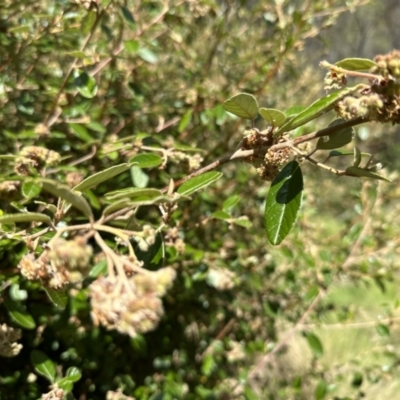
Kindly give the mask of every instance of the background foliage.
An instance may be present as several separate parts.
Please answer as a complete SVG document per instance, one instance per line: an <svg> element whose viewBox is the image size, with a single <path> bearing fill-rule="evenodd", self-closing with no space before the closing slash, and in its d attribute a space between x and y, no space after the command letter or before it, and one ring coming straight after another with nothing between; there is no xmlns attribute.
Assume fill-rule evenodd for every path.
<svg viewBox="0 0 400 400"><path fill-rule="evenodd" d="M146 224L159 229L165 244L165 257L157 264L148 262L150 249L139 254L150 270L170 266L178 273L173 286L163 298L165 313L156 330L133 337L92 325L88 286L105 267L104 258L93 240L94 256L89 278L68 291L68 304L63 310L50 300L41 283L22 278L17 265L32 246L39 255L52 235L36 224L3 224L0 236L0 322L22 330L20 354L0 362L0 391L2 399L35 399L52 391L48 384L62 377L70 399L124 398L115 391L135 399L379 399L396 398L399 389L398 308L398 174L396 132L391 127L369 124L358 129L356 140L361 148L392 164L386 170L393 183L379 183L339 177L305 166L306 196L297 227L282 245L272 248L265 239L262 210L269 184L260 180L254 170L241 162L224 165L222 178L175 208L164 222L156 205L145 206L114 224L142 232ZM43 1L3 1L0 23L0 144L2 181L16 181L15 186L1 193L0 204L4 214L26 211L51 214L57 198L47 193L33 194L15 177L15 159L26 146L40 146L61 154L61 164L40 169L42 176L73 186L85 178L144 153L158 156L144 168L134 167L84 192L96 219L107 204L105 193L126 188L162 188L237 147L246 124L223 111L222 103L237 92L253 93L263 107L284 109L296 105L307 105L323 94L322 75L316 65L328 50L331 63L346 56L368 56L357 37L372 39L364 22L378 11L394 16L391 1L363 7L355 14L359 1L219 1ZM61 222L67 225L86 223L87 218L73 209ZM126 248L109 233L102 237L117 254L126 254ZM376 53L389 51L393 44L384 40L372 47ZM318 125L311 123L303 133L328 125L334 114ZM377 25L395 38L395 24ZM348 33L354 27L346 18L359 19L361 31ZM257 119L256 126L263 129L263 122Z"/></svg>

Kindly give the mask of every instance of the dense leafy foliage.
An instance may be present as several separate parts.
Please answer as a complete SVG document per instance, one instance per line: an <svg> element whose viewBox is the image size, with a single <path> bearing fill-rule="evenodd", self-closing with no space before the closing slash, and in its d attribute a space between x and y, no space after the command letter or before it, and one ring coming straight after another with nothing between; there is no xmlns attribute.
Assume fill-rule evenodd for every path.
<svg viewBox="0 0 400 400"><path fill-rule="evenodd" d="M398 52L372 59L350 58L332 64L326 63L325 88L332 91L323 96L318 85L299 52L307 40L333 24L338 16L363 2L289 1L233 2L195 1L43 1L5 1L0 22L0 138L0 358L0 399L74 398L85 399L328 399L380 398L397 393L399 356L391 332L398 330L397 255L399 249L397 163L384 174L370 156L380 134L365 129L362 143L354 127L372 121L397 123L398 67ZM395 161L395 156L387 149L385 159Z"/></svg>

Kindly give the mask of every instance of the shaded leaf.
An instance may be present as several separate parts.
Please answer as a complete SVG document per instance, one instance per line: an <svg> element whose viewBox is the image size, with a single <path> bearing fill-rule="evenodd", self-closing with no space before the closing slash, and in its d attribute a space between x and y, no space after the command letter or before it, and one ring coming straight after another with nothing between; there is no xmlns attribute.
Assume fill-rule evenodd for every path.
<svg viewBox="0 0 400 400"><path fill-rule="evenodd" d="M12 320L16 323L23 328L28 329L33 329L37 326L33 318L26 310L26 308L19 303L8 298L3 298L6 307Z"/></svg>
<svg viewBox="0 0 400 400"><path fill-rule="evenodd" d="M151 153L142 153L136 155L129 160L130 163L137 163L137 166L141 168L149 168L156 167L162 164L162 159L159 155Z"/></svg>
<svg viewBox="0 0 400 400"><path fill-rule="evenodd" d="M279 173L273 181L269 190L266 202L264 215L268 240L271 244L276 245L280 244L283 240L290 232L294 225L301 204L303 193L303 179L301 170L299 165L295 160L287 164Z"/></svg>
<svg viewBox="0 0 400 400"><path fill-rule="evenodd" d="M282 112L281 111L276 109L260 108L258 111L262 118L268 122L270 122L272 126L277 127L278 127L284 124L286 119L286 115Z"/></svg>
<svg viewBox="0 0 400 400"><path fill-rule="evenodd" d="M81 27L82 33L86 35L87 34L91 31L95 24L97 16L97 13L94 11L89 11L86 15L82 20Z"/></svg>
<svg viewBox="0 0 400 400"><path fill-rule="evenodd" d="M68 302L68 295L66 291L62 290L58 290L51 288L45 288L45 290L50 300L60 309L65 309L66 306Z"/></svg>
<svg viewBox="0 0 400 400"><path fill-rule="evenodd" d="M319 380L318 384L316 385L315 392L315 400L321 400L325 398L327 393L327 384L325 380Z"/></svg>
<svg viewBox="0 0 400 400"><path fill-rule="evenodd" d="M205 187L219 179L223 174L220 172L214 171L210 171L190 179L182 184L177 191L180 194L189 195Z"/></svg>
<svg viewBox="0 0 400 400"><path fill-rule="evenodd" d="M51 383L55 383L56 371L56 366L52 360L43 352L38 350L33 350L30 354L30 358L36 372L48 379Z"/></svg>
<svg viewBox="0 0 400 400"><path fill-rule="evenodd" d="M352 141L354 137L354 130L352 127L348 127L327 136L320 137L317 143L316 148L320 150L330 150L339 148L344 146ZM337 119L330 124L329 127L334 126L340 124L345 121L341 119Z"/></svg>
<svg viewBox="0 0 400 400"><path fill-rule="evenodd" d="M233 114L242 118L247 119L253 120L257 116L258 112L258 105L257 101L253 95L245 93L241 93L234 96L224 102L223 106L225 110Z"/></svg>
<svg viewBox="0 0 400 400"><path fill-rule="evenodd" d="M368 59L358 58L347 58L342 60L335 63L335 66L352 71L357 71L368 70L373 67L377 65L374 61Z"/></svg>
<svg viewBox="0 0 400 400"><path fill-rule="evenodd" d="M121 6L121 11L124 18L128 23L133 25L135 22L133 15L130 10L126 7L125 6Z"/></svg>
<svg viewBox="0 0 400 400"><path fill-rule="evenodd" d="M140 247L138 244L135 248L135 253L138 259L144 262L144 267L148 269L155 270L162 266L165 256L165 247L163 238L161 233L157 231L154 243L148 246L148 249L144 251L140 249Z"/></svg>
<svg viewBox="0 0 400 400"><path fill-rule="evenodd" d="M94 141L94 139L89 133L85 126L82 125L82 124L74 123L67 124L71 130L72 133L78 138L85 142L90 143Z"/></svg>
<svg viewBox="0 0 400 400"><path fill-rule="evenodd" d="M82 192L93 187L98 185L98 184L111 179L116 176L123 172L127 171L132 165L125 163L123 164L116 165L92 175L85 179L73 188L76 190Z"/></svg>
<svg viewBox="0 0 400 400"><path fill-rule="evenodd" d="M93 214L91 209L88 203L84 197L75 193L69 188L54 181L48 180L41 181L43 185L43 189L54 196L59 197L66 201L79 210L85 215L91 219L93 219Z"/></svg>
<svg viewBox="0 0 400 400"><path fill-rule="evenodd" d="M97 85L95 80L94 77L93 77L89 75L85 72L80 72L79 75L75 77L74 81L74 85L77 90L83 97L88 98L93 98L97 93Z"/></svg>
<svg viewBox="0 0 400 400"><path fill-rule="evenodd" d="M383 324L378 324L376 328L377 331L379 335L383 337L390 336L390 330L388 326Z"/></svg>
<svg viewBox="0 0 400 400"><path fill-rule="evenodd" d="M361 177L370 178L368 179L383 180L389 182L391 182L391 180L373 171L354 166L351 166L345 169L345 175L350 176Z"/></svg>
<svg viewBox="0 0 400 400"><path fill-rule="evenodd" d="M357 146L355 146L354 149L354 155L353 166L358 167L360 165L362 157L362 153L361 152Z"/></svg>
<svg viewBox="0 0 400 400"><path fill-rule="evenodd" d="M322 344L319 338L314 334L310 332L304 332L303 334L306 339L311 350L314 356L318 358L322 356L324 352Z"/></svg>

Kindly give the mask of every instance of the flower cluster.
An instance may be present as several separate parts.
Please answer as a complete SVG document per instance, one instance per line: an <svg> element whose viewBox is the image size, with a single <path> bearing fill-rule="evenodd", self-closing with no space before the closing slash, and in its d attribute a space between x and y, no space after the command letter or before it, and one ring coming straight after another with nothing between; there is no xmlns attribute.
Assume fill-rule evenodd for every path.
<svg viewBox="0 0 400 400"><path fill-rule="evenodd" d="M92 247L86 244L86 240L81 237L77 237L73 240L67 240L60 238L50 242L49 246L38 259L31 253L24 256L21 260L18 266L23 276L30 280L40 280L47 287L55 289L60 289L69 285L80 282L88 275L92 253Z"/></svg>
<svg viewBox="0 0 400 400"><path fill-rule="evenodd" d="M348 96L338 103L336 109L340 117L346 119L350 119L360 117L370 121L377 121L382 123L391 122L394 124L400 123L400 51L394 51L386 55L379 55L375 57L376 65L370 69L370 73L377 75L377 79L371 83L371 86L362 90L359 96Z"/></svg>
<svg viewBox="0 0 400 400"><path fill-rule="evenodd" d="M130 278L116 276L100 277L90 285L90 290L92 314L92 318L96 326L100 324L109 329L115 329L122 333L127 334L133 338L140 333L144 333L155 329L164 313L161 298L172 285L176 275L175 271L172 267L167 267L154 272L146 271L137 274Z"/></svg>
<svg viewBox="0 0 400 400"><path fill-rule="evenodd" d="M18 196L19 192L20 182L18 181L4 181L0 183L0 199L11 201L15 200Z"/></svg>
<svg viewBox="0 0 400 400"><path fill-rule="evenodd" d="M13 357L19 354L20 350L22 349L22 345L15 342L21 338L21 329L15 329L4 324L0 325L0 326L0 356L5 357Z"/></svg>
<svg viewBox="0 0 400 400"><path fill-rule="evenodd" d="M270 148L266 152L249 156L244 160L256 166L257 172L262 179L268 181L272 181L280 171L281 167L289 161L292 155L290 148L286 147L287 148L277 149ZM245 131L246 135L241 142L241 149L245 150L262 148L266 147L270 147L276 144L284 142L288 139L284 137L274 137L272 129L265 134L263 134L256 129L252 129L251 131Z"/></svg>
<svg viewBox="0 0 400 400"><path fill-rule="evenodd" d="M37 170L46 166L53 166L58 165L61 160L60 154L56 152L43 147L35 146L25 146L20 152L16 160L14 169L17 174L24 176L31 175L31 170Z"/></svg>

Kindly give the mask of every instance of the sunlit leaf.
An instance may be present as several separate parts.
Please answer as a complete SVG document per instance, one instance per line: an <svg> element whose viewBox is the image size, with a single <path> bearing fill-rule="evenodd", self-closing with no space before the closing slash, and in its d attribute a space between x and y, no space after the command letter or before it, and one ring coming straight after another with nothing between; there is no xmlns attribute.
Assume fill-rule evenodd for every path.
<svg viewBox="0 0 400 400"><path fill-rule="evenodd" d="M295 160L287 164L279 173L275 178L272 183L267 197L264 214L267 234L268 239L271 244L276 245L280 244L283 240L290 232L296 221L298 212L301 205L303 194L303 178L300 166Z"/></svg>
<svg viewBox="0 0 400 400"><path fill-rule="evenodd" d="M373 67L377 65L374 61L368 59L358 58L347 58L335 63L336 66L347 70L353 71L357 71L368 70Z"/></svg>
<svg viewBox="0 0 400 400"><path fill-rule="evenodd" d="M67 124L71 130L71 131L76 137L85 142L90 143L94 141L94 139L89 133L85 126L82 125L82 124L74 123Z"/></svg>
<svg viewBox="0 0 400 400"><path fill-rule="evenodd" d="M32 181L27 181L22 183L21 191L23 195L26 199L31 199L38 196L40 194L41 190L41 185L38 184Z"/></svg>
<svg viewBox="0 0 400 400"><path fill-rule="evenodd" d="M327 391L327 384L325 380L319 380L319 381L316 386L315 391L315 400L322 400L326 397Z"/></svg>
<svg viewBox="0 0 400 400"><path fill-rule="evenodd" d="M184 131L190 123L192 118L193 110L188 110L182 117L178 126L178 132L180 132L180 133Z"/></svg>
<svg viewBox="0 0 400 400"><path fill-rule="evenodd" d="M12 284L9 291L10 297L13 301L22 301L26 300L28 296L28 292L25 290L21 290L19 284Z"/></svg>
<svg viewBox="0 0 400 400"><path fill-rule="evenodd" d="M43 189L54 196L59 197L66 201L79 210L85 215L91 219L93 218L92 210L87 201L84 197L75 193L71 189L64 185L58 184L57 182L49 180L42 180Z"/></svg>
<svg viewBox="0 0 400 400"><path fill-rule="evenodd" d="M12 300L8 298L3 298L4 303L7 309L12 320L20 326L25 329L33 329L37 326L32 316L27 312L25 307L18 302Z"/></svg>
<svg viewBox="0 0 400 400"><path fill-rule="evenodd" d="M141 168L135 165L130 168L132 182L135 187L140 188L145 188L148 184L149 180L149 176L144 172L143 172Z"/></svg>
<svg viewBox="0 0 400 400"><path fill-rule="evenodd" d="M326 136L320 137L317 143L316 148L320 150L330 150L342 147L349 143L353 140L354 136L354 130L352 127L348 127L341 130L337 131L330 135ZM341 119L337 119L330 124L329 127L334 126L340 124L345 121Z"/></svg>
<svg viewBox="0 0 400 400"><path fill-rule="evenodd" d="M50 217L45 214L37 213L33 213L23 212L25 213L7 214L0 216L0 224L5 223L3 224L12 223L35 222L42 222L47 224L51 224L51 220Z"/></svg>
<svg viewBox="0 0 400 400"><path fill-rule="evenodd" d="M264 108L260 108L258 111L262 118L268 122L271 123L272 126L277 127L283 125L286 119L286 117L284 113L279 110L275 109Z"/></svg>
<svg viewBox="0 0 400 400"><path fill-rule="evenodd" d="M116 165L92 175L85 179L76 186L75 185L74 190L82 192L95 186L105 181L109 180L118 175L128 170L132 165L125 163L123 164Z"/></svg>
<svg viewBox="0 0 400 400"><path fill-rule="evenodd" d="M48 379L51 383L55 383L56 373L56 366L52 360L43 352L38 350L33 350L30 355L31 362L33 365L36 372Z"/></svg>
<svg viewBox="0 0 400 400"><path fill-rule="evenodd" d="M359 177L363 177L371 179L379 180L383 180L389 182L391 182L391 180L375 172L369 170L354 166L351 166L345 169L345 175Z"/></svg>
<svg viewBox="0 0 400 400"><path fill-rule="evenodd" d="M140 45L138 41L136 40L129 40L124 42L124 47L126 51L132 55L136 54L138 51L140 47Z"/></svg>
<svg viewBox="0 0 400 400"><path fill-rule="evenodd" d="M87 34L91 31L95 24L97 17L97 13L94 11L89 11L82 20L81 27L82 33Z"/></svg>
<svg viewBox="0 0 400 400"><path fill-rule="evenodd" d="M152 64L154 64L158 62L158 57L154 52L147 48L143 47L139 49L137 53L143 60L148 62Z"/></svg>
<svg viewBox="0 0 400 400"><path fill-rule="evenodd" d="M278 130L276 134L278 134L292 130L316 118L333 109L337 102L357 89L359 87L352 87L350 88L345 88L321 98L313 103L303 111L298 114L292 119L287 122Z"/></svg>
<svg viewBox="0 0 400 400"><path fill-rule="evenodd" d="M240 200L240 196L238 195L233 195L231 196L225 200L224 201L222 205L222 209L225 211L228 211L232 209L237 205Z"/></svg>
<svg viewBox="0 0 400 400"><path fill-rule="evenodd" d="M141 153L136 155L129 160L130 163L136 163L138 167L143 168L151 168L156 167L162 164L162 159L159 155L151 153Z"/></svg>
<svg viewBox="0 0 400 400"><path fill-rule="evenodd" d="M184 195L189 195L209 185L219 179L223 174L220 172L214 171L210 171L190 179L182 184L178 189L177 192Z"/></svg>
<svg viewBox="0 0 400 400"><path fill-rule="evenodd" d="M256 99L253 95L245 93L241 93L232 97L224 102L223 106L225 110L233 114L242 118L247 119L253 120L257 116L258 112L258 104Z"/></svg>

